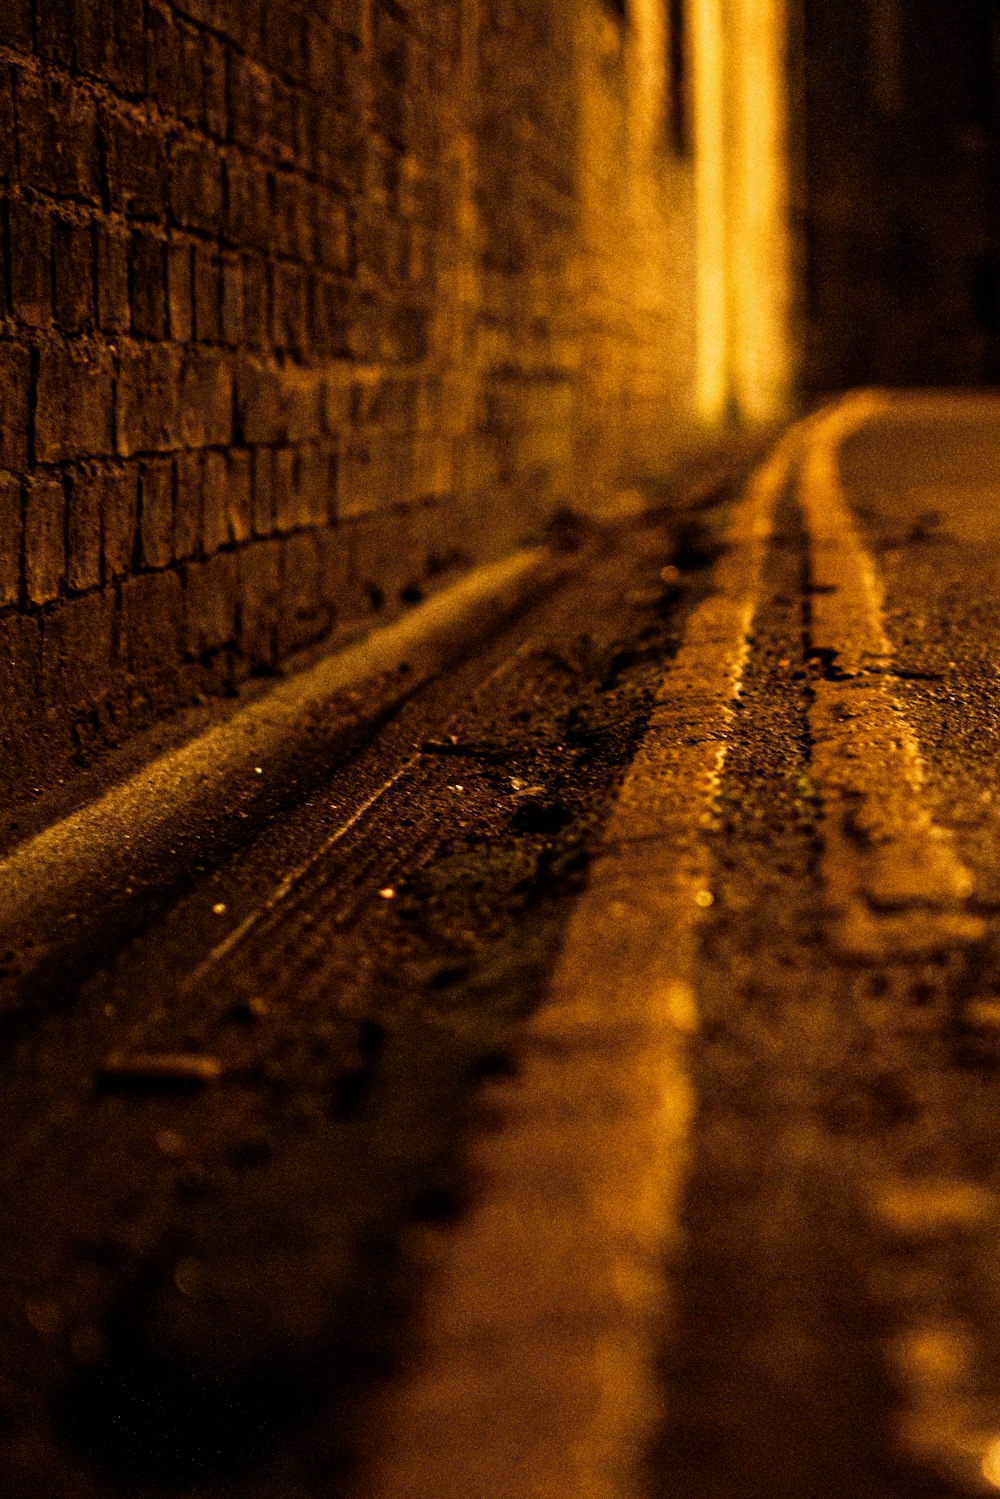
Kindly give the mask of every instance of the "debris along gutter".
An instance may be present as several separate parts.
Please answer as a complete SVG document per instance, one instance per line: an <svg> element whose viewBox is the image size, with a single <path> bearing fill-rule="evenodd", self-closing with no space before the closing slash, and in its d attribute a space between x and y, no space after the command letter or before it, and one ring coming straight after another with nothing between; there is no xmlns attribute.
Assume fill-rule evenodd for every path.
<svg viewBox="0 0 1000 1499"><path fill-rule="evenodd" d="M228 852L249 841L264 823L315 783L322 770L383 723L409 697L565 576L573 561L552 546L539 546L477 569L400 620L290 678L205 733L165 753L88 804L27 839L0 862L0 1010L8 1013L45 1000L48 986L74 956L105 954L143 923L151 906Z"/></svg>

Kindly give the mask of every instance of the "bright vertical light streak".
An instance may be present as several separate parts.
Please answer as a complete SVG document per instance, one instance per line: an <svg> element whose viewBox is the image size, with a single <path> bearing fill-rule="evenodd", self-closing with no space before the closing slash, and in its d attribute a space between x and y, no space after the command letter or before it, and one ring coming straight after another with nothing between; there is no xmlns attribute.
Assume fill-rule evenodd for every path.
<svg viewBox="0 0 1000 1499"><path fill-rule="evenodd" d="M695 0L691 20L695 162L697 260L696 308L697 328L696 406L701 418L717 422L724 417L729 399L729 340L727 283L725 65L722 0Z"/></svg>
<svg viewBox="0 0 1000 1499"><path fill-rule="evenodd" d="M735 402L742 418L749 420L768 420L783 414L787 404L789 379L789 218L786 53L787 16L785 0L738 0L730 12L733 18L732 79L733 126L731 179L728 193L731 365Z"/></svg>

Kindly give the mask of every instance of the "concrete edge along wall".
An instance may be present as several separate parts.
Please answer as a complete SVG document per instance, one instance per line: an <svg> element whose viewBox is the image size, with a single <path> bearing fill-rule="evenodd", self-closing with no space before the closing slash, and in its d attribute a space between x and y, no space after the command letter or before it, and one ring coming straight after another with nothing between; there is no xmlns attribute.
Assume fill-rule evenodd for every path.
<svg viewBox="0 0 1000 1499"><path fill-rule="evenodd" d="M685 12L669 0L196 0L8 0L0 10L0 772L9 806L93 759L103 747L182 703L226 691L346 622L378 618L458 568L511 549L565 504L591 504L639 471L655 471L693 410L693 163L671 108L670 18Z"/></svg>

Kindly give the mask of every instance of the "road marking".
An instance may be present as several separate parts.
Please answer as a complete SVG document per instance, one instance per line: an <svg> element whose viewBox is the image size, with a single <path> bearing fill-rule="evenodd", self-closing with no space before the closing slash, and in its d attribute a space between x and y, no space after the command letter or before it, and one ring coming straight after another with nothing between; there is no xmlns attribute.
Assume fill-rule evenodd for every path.
<svg viewBox="0 0 1000 1499"><path fill-rule="evenodd" d="M415 1363L397 1388L389 1392L372 1426L374 1455L358 1491L368 1499L622 1499L640 1491L639 1468L662 1412L655 1356L670 1315L664 1260L680 1241L679 1210L693 1102L685 1051L699 1020L692 981L696 926L703 915L709 865L704 833L718 790L776 503L788 480L802 434L798 428L785 438L737 504L727 549L715 568L715 592L693 613L680 652L662 684L648 730L618 796L586 890L573 912L547 996L522 1037L516 1076L487 1095L495 1126L472 1145L469 1172L476 1196L466 1218L452 1231L423 1229L414 1243L432 1271Z"/></svg>
<svg viewBox="0 0 1000 1499"><path fill-rule="evenodd" d="M846 955L889 962L980 939L985 925L964 908L973 883L948 834L934 823L927 802L920 745L892 688L893 648L885 627L882 590L874 562L861 543L839 473L838 451L847 437L870 422L966 410L953 400L859 392L822 416L811 434L798 486L809 538L812 584L811 646L828 665L828 675L815 681L809 716L813 745L811 775L821 800L822 872L826 896L835 913L832 935ZM936 1262L913 1306L915 1266L928 1272L936 1247L992 1234L997 1203L978 1183L950 1177L909 1179L888 1175L869 1184L867 1208L877 1232L893 1244L893 1260L903 1267L882 1284L899 1330L889 1346L897 1395L896 1436L903 1454L961 1493L983 1492L983 1483L1000 1488L1000 1447L995 1410L978 1387L976 1337L950 1304Z"/></svg>
<svg viewBox="0 0 1000 1499"><path fill-rule="evenodd" d="M811 641L813 651L830 666L830 675L816 679L808 717L813 743L811 776L821 798L822 874L828 900L835 911L833 936L845 954L874 959L908 955L981 938L985 924L963 908L972 882L947 833L933 822L923 790L924 768L917 740L891 687L892 646L884 627L881 589L874 564L859 538L838 473L838 448L850 434L893 409L896 403L876 392L858 392L820 416L809 435L798 487L808 533L812 576Z"/></svg>

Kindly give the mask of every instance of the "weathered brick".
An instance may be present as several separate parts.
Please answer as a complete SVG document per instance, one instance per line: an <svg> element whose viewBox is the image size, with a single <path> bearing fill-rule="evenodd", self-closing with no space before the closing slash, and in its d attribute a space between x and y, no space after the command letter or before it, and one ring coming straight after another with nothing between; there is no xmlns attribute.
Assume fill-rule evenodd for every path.
<svg viewBox="0 0 1000 1499"><path fill-rule="evenodd" d="M273 222L271 228L273 252L304 262L312 261L315 251L316 224L318 209L316 188L295 171L279 171L272 176Z"/></svg>
<svg viewBox="0 0 1000 1499"><path fill-rule="evenodd" d="M181 226L218 234L222 222L223 194L221 163L215 147L197 138L184 138L175 142L171 154L171 204L174 217Z"/></svg>
<svg viewBox="0 0 1000 1499"><path fill-rule="evenodd" d="M146 461L141 467L139 489L139 516L140 560L143 567L160 568L168 566L173 560L174 470L172 461L168 459Z"/></svg>
<svg viewBox="0 0 1000 1499"><path fill-rule="evenodd" d="M78 66L84 71L109 82L126 94L138 95L144 92L146 82L144 16L142 0L116 0L112 6L105 0L73 0L75 49Z"/></svg>
<svg viewBox="0 0 1000 1499"><path fill-rule="evenodd" d="M249 54L258 56L263 46L263 20L269 0L198 0L198 4L209 4L215 16L214 28L231 40L237 43ZM185 0L189 7L193 0Z"/></svg>
<svg viewBox="0 0 1000 1499"><path fill-rule="evenodd" d="M205 561L189 564L184 570L185 647L187 654L198 657L235 641L238 595L238 579L237 558L234 553L219 553Z"/></svg>
<svg viewBox="0 0 1000 1499"><path fill-rule="evenodd" d="M205 454L202 508L202 549L207 555L231 543L243 544L253 534L250 456L245 450L233 450L228 455L212 451Z"/></svg>
<svg viewBox="0 0 1000 1499"><path fill-rule="evenodd" d="M389 600L396 600L413 577L413 564L409 518L404 510L394 515L391 529L386 526L383 518L376 513L359 516L349 521L342 530L349 539L350 557L348 575L350 611L363 615L381 611Z"/></svg>
<svg viewBox="0 0 1000 1499"><path fill-rule="evenodd" d="M24 529L24 557L26 590L29 600L36 604L46 603L57 597L64 577L66 564L65 545L66 501L62 477L38 473L29 479L26 491Z"/></svg>
<svg viewBox="0 0 1000 1499"><path fill-rule="evenodd" d="M58 327L67 334L78 334L91 328L94 322L94 261L92 224L56 218L53 228L55 321Z"/></svg>
<svg viewBox="0 0 1000 1499"><path fill-rule="evenodd" d="M294 442L311 440L321 436L322 371L291 366L280 367L246 358L239 366L237 389L238 421L243 440L249 444Z"/></svg>
<svg viewBox="0 0 1000 1499"><path fill-rule="evenodd" d="M155 1L150 5L147 38L149 82L150 93L167 115L178 114L179 84L181 70L179 37L172 10L165 5Z"/></svg>
<svg viewBox="0 0 1000 1499"><path fill-rule="evenodd" d="M8 343L0 343L0 466L16 470L26 469L28 462L28 442L30 387L30 358L27 350Z"/></svg>
<svg viewBox="0 0 1000 1499"><path fill-rule="evenodd" d="M357 38L361 35L363 11L363 0L332 0L324 9L333 25L353 38Z"/></svg>
<svg viewBox="0 0 1000 1499"><path fill-rule="evenodd" d="M360 188L367 170L370 146L359 129L356 118L337 110L330 104L317 101L312 113L312 153L317 172L322 179L348 193L356 191Z"/></svg>
<svg viewBox="0 0 1000 1499"><path fill-rule="evenodd" d="M170 337L177 342L188 342L193 338L193 328L192 245L182 242L171 242L168 246L167 282L168 288L168 308Z"/></svg>
<svg viewBox="0 0 1000 1499"><path fill-rule="evenodd" d="M109 200L112 210L138 219L159 219L164 215L167 201L167 170L166 143L162 130L156 121L108 110L103 118Z"/></svg>
<svg viewBox="0 0 1000 1499"><path fill-rule="evenodd" d="M429 351L429 327L431 310L428 306L416 303L401 303L390 312L384 335L384 347L389 359L407 363L415 363L424 359Z"/></svg>
<svg viewBox="0 0 1000 1499"><path fill-rule="evenodd" d="M272 472L273 494L274 530L281 532L295 529L299 523L298 518L294 448L287 446L272 450L273 468Z"/></svg>
<svg viewBox="0 0 1000 1499"><path fill-rule="evenodd" d="M108 593L64 601L44 619L42 641L42 700L61 713L104 707L112 692L115 614L115 599Z"/></svg>
<svg viewBox="0 0 1000 1499"><path fill-rule="evenodd" d="M138 503L137 471L133 466L128 465L103 475L96 481L100 496L103 570L105 581L122 577L131 570L136 547Z"/></svg>
<svg viewBox="0 0 1000 1499"><path fill-rule="evenodd" d="M252 471L252 511L254 532L258 536L269 536L274 528L274 457L272 449L265 447L253 448Z"/></svg>
<svg viewBox="0 0 1000 1499"><path fill-rule="evenodd" d="M228 474L225 455L217 451L206 451L203 460L201 550L204 555L210 555L226 545L229 539L227 515L227 498Z"/></svg>
<svg viewBox="0 0 1000 1499"><path fill-rule="evenodd" d="M76 58L81 71L106 80L112 80L115 62L114 12L122 6L103 3L98 0L71 0L71 9Z"/></svg>
<svg viewBox="0 0 1000 1499"><path fill-rule="evenodd" d="M320 264L328 270L346 273L352 272L354 259L352 230L348 202L345 197L329 189L319 193L315 203L317 256Z"/></svg>
<svg viewBox="0 0 1000 1499"><path fill-rule="evenodd" d="M224 352L208 348L195 347L185 354L181 379L180 400L181 431L185 445L195 447L210 445L227 446L233 439L233 375L230 360Z"/></svg>
<svg viewBox="0 0 1000 1499"><path fill-rule="evenodd" d="M22 182L44 192L95 202L99 200L99 158L97 109L93 98L74 83L59 75L44 77L23 71L18 74L17 91L18 142Z"/></svg>
<svg viewBox="0 0 1000 1499"><path fill-rule="evenodd" d="M126 348L121 351L116 403L117 449L122 456L169 451L181 446L180 393L181 352L172 345L153 345Z"/></svg>
<svg viewBox="0 0 1000 1499"><path fill-rule="evenodd" d="M202 501L203 461L201 451L181 453L176 460L174 549L177 560L186 560L195 554L200 543Z"/></svg>
<svg viewBox="0 0 1000 1499"><path fill-rule="evenodd" d="M271 666L276 659L278 624L281 607L280 573L281 559L280 542L266 540L247 547L239 555L240 645L251 669Z"/></svg>
<svg viewBox="0 0 1000 1499"><path fill-rule="evenodd" d="M14 107L14 99L11 70L0 63L0 179L9 180L15 175L17 163L16 146L16 119Z"/></svg>
<svg viewBox="0 0 1000 1499"><path fill-rule="evenodd" d="M311 333L313 346L317 354L325 358L345 357L351 352L350 333L350 289L342 280L328 276L312 276L311 281Z"/></svg>
<svg viewBox="0 0 1000 1499"><path fill-rule="evenodd" d="M47 347L40 350L35 419L35 453L40 462L56 462L82 456L103 456L113 452L113 376L111 358L108 350L85 346L70 345L65 347Z"/></svg>
<svg viewBox="0 0 1000 1499"><path fill-rule="evenodd" d="M328 437L336 437L348 427L352 420L351 411L351 402L352 390L349 382L350 366L337 369L330 369L322 381L320 399L322 433Z"/></svg>
<svg viewBox="0 0 1000 1499"><path fill-rule="evenodd" d="M41 712L41 631L39 621L34 617L14 614L0 619L0 771L8 800L30 787L38 764L37 730Z"/></svg>
<svg viewBox="0 0 1000 1499"><path fill-rule="evenodd" d="M0 472L0 606L16 603L20 596L21 562L23 525L21 480L12 475Z"/></svg>
<svg viewBox="0 0 1000 1499"><path fill-rule="evenodd" d="M67 509L67 583L70 591L82 591L99 586L101 578L102 483L100 477L93 472L81 472L71 476L68 486Z"/></svg>
<svg viewBox="0 0 1000 1499"><path fill-rule="evenodd" d="M167 326L166 267L166 247L162 239L153 234L137 230L131 237L132 327L137 336L155 339L163 339Z"/></svg>
<svg viewBox="0 0 1000 1499"><path fill-rule="evenodd" d="M318 444L306 444L287 450L290 454L290 461L280 457L278 467L281 479L275 490L275 522L277 531L287 531L325 523L332 512L333 489L331 485L330 454Z"/></svg>
<svg viewBox="0 0 1000 1499"><path fill-rule="evenodd" d="M267 252L270 248L269 223L271 212L271 187L269 175L263 164L244 153L230 150L225 159L227 211L226 234L231 243Z"/></svg>
<svg viewBox="0 0 1000 1499"><path fill-rule="evenodd" d="M289 78L303 80L308 76L308 32L303 14L289 6L284 12L273 6L265 6L262 13L263 27L263 49L277 71Z"/></svg>
<svg viewBox="0 0 1000 1499"><path fill-rule="evenodd" d="M320 557L321 589L323 601L330 610L333 620L340 622L358 612L356 606L352 606L352 593L350 581L351 559L350 532L341 527L324 526L315 533Z"/></svg>
<svg viewBox="0 0 1000 1499"><path fill-rule="evenodd" d="M28 328L50 327L53 319L52 296L52 217L48 208L43 205L14 200L9 203L11 307L13 318Z"/></svg>
<svg viewBox="0 0 1000 1499"><path fill-rule="evenodd" d="M233 139L241 145L260 150L262 139L266 139L270 127L271 80L267 72L250 59L237 53L232 57L230 77L231 129Z"/></svg>
<svg viewBox="0 0 1000 1499"><path fill-rule="evenodd" d="M226 521L230 540L238 545L248 541L253 532L250 454L248 450L232 449L228 456L228 469L226 499Z"/></svg>
<svg viewBox="0 0 1000 1499"><path fill-rule="evenodd" d="M315 536L308 531L285 538L281 544L281 605L279 619L279 648L282 654L302 647L320 637L329 626L330 612L323 599L322 580L319 551Z"/></svg>
<svg viewBox="0 0 1000 1499"><path fill-rule="evenodd" d="M204 82L204 123L208 133L219 139L225 139L228 128L227 85L227 59L225 47L214 37L209 34L202 34L202 62Z"/></svg>
<svg viewBox="0 0 1000 1499"><path fill-rule="evenodd" d="M574 113L563 72L553 61L527 0L490 0L478 40L492 91L480 110L459 67L453 0L41 0L9 0L0 19L0 46L36 44L34 57L0 59L0 184L9 181L0 276L32 354L0 339L0 500L19 527L29 463L38 483L58 478L37 465L66 465L66 559L57 590L88 596L141 570L157 589L128 589L121 639L133 667L135 703L168 703L169 692L225 685L232 626L210 621L215 584L251 662L270 665L278 645L292 650L328 626L332 607L363 611L366 597L392 597L423 565L427 540L409 525L414 506L464 489L490 495L490 544L532 484L539 508L566 489L574 411L551 408L544 389L584 354L597 396L654 381L661 322L650 317L632 377L621 372L628 297L609 307L596 277L593 310L614 358L591 360L565 267L580 267ZM108 348L112 403L90 400L60 338L91 345L95 319ZM498 386L491 369L546 372L524 386L523 404L477 433L477 391ZM18 528L15 560L0 563L0 611L25 603L24 540ZM185 602L198 631L182 638L175 572L198 560ZM350 418L346 369L369 367L368 392ZM630 253L632 230L596 196L594 206ZM332 532L341 487L345 510L366 511L367 523ZM44 612L83 623L88 616L49 597ZM182 649L215 656L172 675ZM432 408L411 366L444 389ZM138 619L159 609L155 643ZM230 615L233 566L239 577L239 614ZM37 452L28 447L37 393ZM107 449L108 412L114 413L114 456ZM603 219L590 225L603 254Z"/></svg>
<svg viewBox="0 0 1000 1499"><path fill-rule="evenodd" d="M31 0L6 0L0 10L0 44L7 46L19 51L30 52L32 47L32 25Z"/></svg>
<svg viewBox="0 0 1000 1499"><path fill-rule="evenodd" d="M178 80L177 109L181 118L194 127L200 129L204 122L204 81L202 61L202 51L204 44L204 33L180 23L177 28L180 71Z"/></svg>
<svg viewBox="0 0 1000 1499"><path fill-rule="evenodd" d="M270 326L269 292L266 265L260 256L250 253L242 257L243 302L244 318L244 341L252 349L257 350L267 346Z"/></svg>
<svg viewBox="0 0 1000 1499"><path fill-rule="evenodd" d="M307 290L308 285L306 272L302 266L285 262L277 262L272 268L272 334L275 347L301 357L309 346L309 310Z"/></svg>
<svg viewBox="0 0 1000 1499"><path fill-rule="evenodd" d="M342 457L340 492L340 512L346 516L362 515L384 507L386 497L383 492L383 477L386 466L384 459L384 447L371 435L354 434L345 444Z"/></svg>
<svg viewBox="0 0 1000 1499"><path fill-rule="evenodd" d="M221 335L221 275L218 255L213 247L199 244L194 249L194 336L200 342L218 343Z"/></svg>
<svg viewBox="0 0 1000 1499"><path fill-rule="evenodd" d="M235 255L224 256L221 268L221 336L224 343L233 347L242 343L244 336L244 280L242 259Z"/></svg>
<svg viewBox="0 0 1000 1499"><path fill-rule="evenodd" d="M181 581L174 571L136 575L125 580L121 588L120 633L125 662L136 684L147 696L154 707L171 702L174 696L180 650L182 625Z"/></svg>
<svg viewBox="0 0 1000 1499"><path fill-rule="evenodd" d="M73 43L73 0L37 0L37 24L38 50L42 57L68 66L72 61Z"/></svg>
<svg viewBox="0 0 1000 1499"><path fill-rule="evenodd" d="M114 71L108 74L112 81L127 94L142 95L147 89L145 30L146 15L144 0L119 0L114 9L115 29ZM89 0L92 6L99 9L106 4L106 0Z"/></svg>
<svg viewBox="0 0 1000 1499"><path fill-rule="evenodd" d="M96 269L97 319L102 331L113 334L127 332L131 321L128 275L128 242L124 233L98 222L95 241Z"/></svg>

